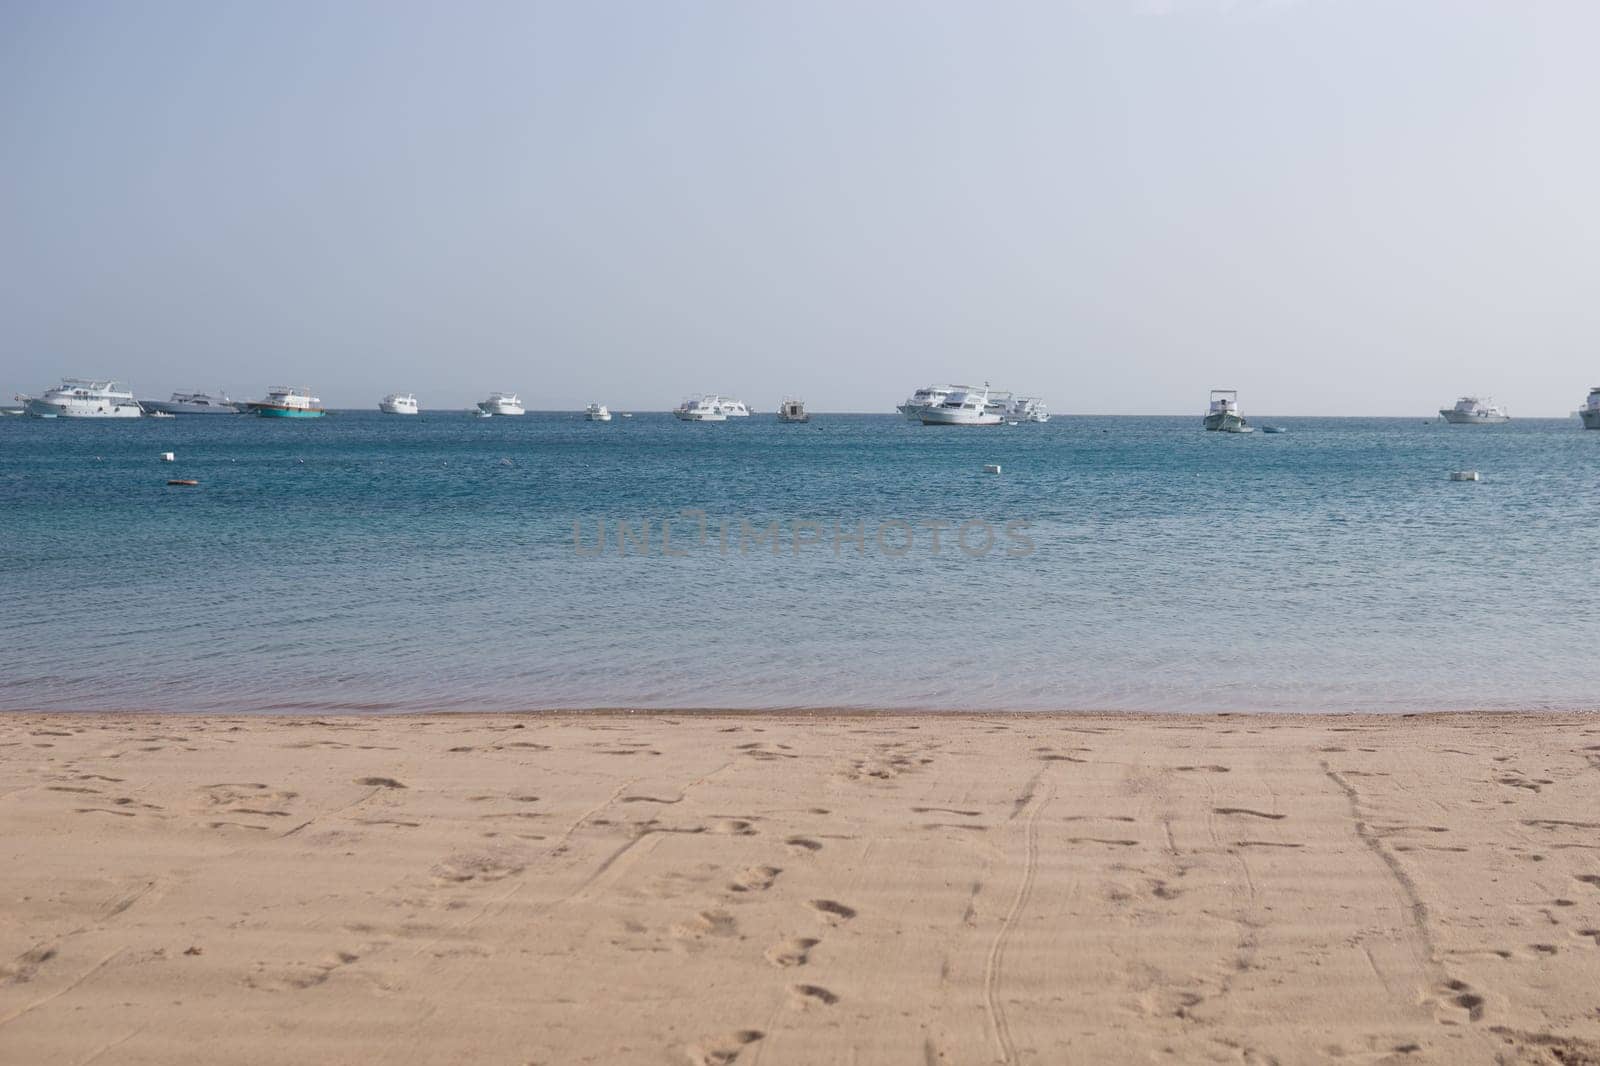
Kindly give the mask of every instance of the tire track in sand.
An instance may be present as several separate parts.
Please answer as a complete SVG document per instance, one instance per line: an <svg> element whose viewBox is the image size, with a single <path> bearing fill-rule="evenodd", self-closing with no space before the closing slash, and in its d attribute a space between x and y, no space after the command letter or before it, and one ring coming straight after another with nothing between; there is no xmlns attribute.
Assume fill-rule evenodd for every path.
<svg viewBox="0 0 1600 1066"><path fill-rule="evenodd" d="M984 977L984 1002L986 1014L1002 1061L1006 1063L1017 1062L1016 1050L1004 1008L998 996L1003 977L1006 948L1019 916L1031 896L1038 869L1038 819L1053 797L1054 785L1047 785L1042 796L1036 796L1034 788L1039 779L1037 775L1029 784L1024 802L1034 798L1034 805L1025 822L1025 866L1014 898L989 950Z"/></svg>

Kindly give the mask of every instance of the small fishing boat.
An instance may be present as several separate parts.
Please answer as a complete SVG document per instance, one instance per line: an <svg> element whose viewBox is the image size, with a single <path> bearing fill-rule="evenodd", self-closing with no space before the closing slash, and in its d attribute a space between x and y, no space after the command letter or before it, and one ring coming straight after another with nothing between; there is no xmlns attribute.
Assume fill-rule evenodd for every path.
<svg viewBox="0 0 1600 1066"><path fill-rule="evenodd" d="M810 417L802 400L794 398L784 398L779 406L777 414L778 420L783 423L807 423Z"/></svg>
<svg viewBox="0 0 1600 1066"><path fill-rule="evenodd" d="M612 420L612 415L605 405L597 403L590 403L585 410L585 417L587 421L608 422Z"/></svg>

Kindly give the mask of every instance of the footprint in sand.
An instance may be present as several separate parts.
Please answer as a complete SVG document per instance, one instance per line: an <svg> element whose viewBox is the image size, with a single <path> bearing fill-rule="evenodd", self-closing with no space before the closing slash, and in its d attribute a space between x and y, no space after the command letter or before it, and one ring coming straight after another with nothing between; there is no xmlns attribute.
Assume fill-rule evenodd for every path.
<svg viewBox="0 0 1600 1066"><path fill-rule="evenodd" d="M432 872L435 879L443 883L492 882L523 872L523 865L508 858L485 854L465 854L451 857L433 868Z"/></svg>
<svg viewBox="0 0 1600 1066"><path fill-rule="evenodd" d="M395 789L407 789L406 785L395 779L387 777L372 776L355 779L354 783L365 786Z"/></svg>
<svg viewBox="0 0 1600 1066"><path fill-rule="evenodd" d="M858 912L852 907L836 901L825 899L815 899L807 902L808 907L832 919L847 921L856 917Z"/></svg>
<svg viewBox="0 0 1600 1066"><path fill-rule="evenodd" d="M757 865L747 869L728 885L729 892L744 893L769 889L782 871L781 868L765 865Z"/></svg>
<svg viewBox="0 0 1600 1066"><path fill-rule="evenodd" d="M839 996L822 986L806 984L796 984L789 987L789 1004L792 1009L805 1010L816 1005L831 1006L839 1002Z"/></svg>
<svg viewBox="0 0 1600 1066"><path fill-rule="evenodd" d="M687 1049L690 1062L696 1066L729 1066L736 1061L743 1048L762 1039L765 1035L761 1030L748 1029L738 1031L704 1041Z"/></svg>
<svg viewBox="0 0 1600 1066"><path fill-rule="evenodd" d="M806 937L794 937L766 949L764 956L772 965L784 968L803 966L808 963L810 950L820 943L819 939Z"/></svg>
<svg viewBox="0 0 1600 1066"><path fill-rule="evenodd" d="M723 911L708 911L700 912L691 919L675 924L672 928L673 935L683 939L700 939L708 936L723 938L732 937L738 934L737 925L733 916Z"/></svg>
<svg viewBox="0 0 1600 1066"><path fill-rule="evenodd" d="M0 964L0 983L24 983L30 980L41 966L55 957L58 949L53 945L43 945L31 949L17 956L14 961L8 964Z"/></svg>
<svg viewBox="0 0 1600 1066"><path fill-rule="evenodd" d="M1283 814L1258 811L1253 809L1236 807L1213 807L1214 813L1225 815L1239 815L1271 820L1282 820L1288 816Z"/></svg>
<svg viewBox="0 0 1600 1066"><path fill-rule="evenodd" d="M822 843L803 836L792 836L783 841L786 845L799 851L814 853L822 849Z"/></svg>
<svg viewBox="0 0 1600 1066"><path fill-rule="evenodd" d="M1473 990L1465 981L1451 980L1444 984L1446 1002L1455 1007L1466 1012L1466 1020L1473 1022L1481 1020L1484 1014L1485 998Z"/></svg>
<svg viewBox="0 0 1600 1066"><path fill-rule="evenodd" d="M726 818L715 821L708 827L710 832L718 834L731 835L752 835L756 832L750 820L735 818Z"/></svg>

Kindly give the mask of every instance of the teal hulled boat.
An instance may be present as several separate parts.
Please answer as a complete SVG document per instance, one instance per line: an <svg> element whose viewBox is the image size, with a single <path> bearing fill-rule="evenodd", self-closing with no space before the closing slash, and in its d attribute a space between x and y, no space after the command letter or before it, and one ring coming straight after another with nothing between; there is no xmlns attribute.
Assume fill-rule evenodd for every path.
<svg viewBox="0 0 1600 1066"><path fill-rule="evenodd" d="M262 401L251 402L244 405L247 411L262 417L289 418L310 418L321 417L326 411L319 406L320 398L310 395L309 389L278 386L269 387L268 397Z"/></svg>

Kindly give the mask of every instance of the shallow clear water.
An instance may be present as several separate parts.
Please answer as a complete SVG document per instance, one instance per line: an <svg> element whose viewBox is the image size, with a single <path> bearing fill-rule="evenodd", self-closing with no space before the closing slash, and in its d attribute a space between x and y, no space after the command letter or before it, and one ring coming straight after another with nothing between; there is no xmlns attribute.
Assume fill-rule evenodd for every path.
<svg viewBox="0 0 1600 1066"><path fill-rule="evenodd" d="M1410 420L1282 419L1286 435L1208 435L1194 418L1060 418L1046 426L933 430L889 416L818 416L810 425L780 426L769 415L721 425L681 424L660 413L593 425L570 413L477 421L455 413L399 418L349 411L311 422L202 417L121 424L0 419L0 708L379 709L647 706L1384 710L1600 707L1600 434L1557 419L1468 428ZM757 533L777 521L780 544L740 545L741 520ZM696 517L676 517L665 555L660 523L687 508L708 514L705 542ZM864 547L834 541L834 524L864 530ZM1450 483L1455 469L1482 470L1481 483ZM938 553L924 520L946 520ZM200 488L167 488L168 477L198 477ZM628 554L618 549L617 522L629 523ZM607 524L606 550L597 555L596 522Z"/></svg>

